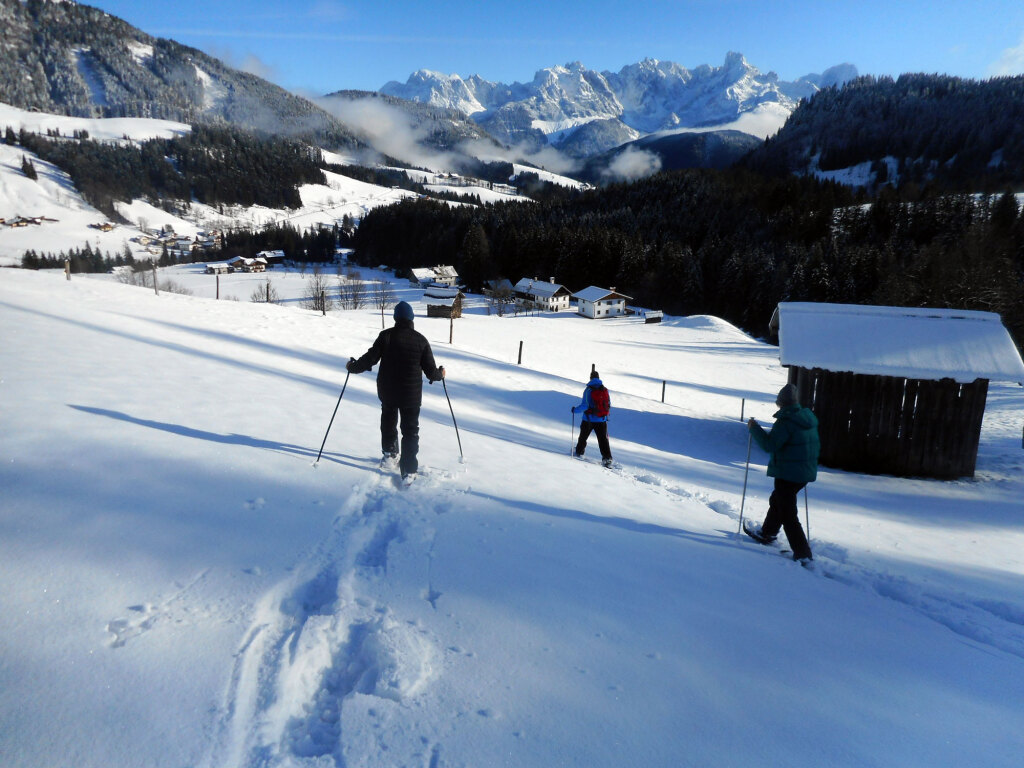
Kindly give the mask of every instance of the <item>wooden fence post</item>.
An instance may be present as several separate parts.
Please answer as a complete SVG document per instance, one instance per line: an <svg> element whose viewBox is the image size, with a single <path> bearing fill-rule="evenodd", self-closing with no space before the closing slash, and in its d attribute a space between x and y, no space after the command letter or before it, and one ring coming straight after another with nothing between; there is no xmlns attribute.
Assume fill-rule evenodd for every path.
<svg viewBox="0 0 1024 768"><path fill-rule="evenodd" d="M152 262L152 270L154 285L154 289L155 295L159 296L158 287L157 275L156 266L156 262Z"/></svg>
<svg viewBox="0 0 1024 768"><path fill-rule="evenodd" d="M66 259L65 262L65 269L66 281L70 281L71 279L70 260Z"/></svg>
<svg viewBox="0 0 1024 768"><path fill-rule="evenodd" d="M219 274L220 273L216 274L216 299L219 300Z"/></svg>

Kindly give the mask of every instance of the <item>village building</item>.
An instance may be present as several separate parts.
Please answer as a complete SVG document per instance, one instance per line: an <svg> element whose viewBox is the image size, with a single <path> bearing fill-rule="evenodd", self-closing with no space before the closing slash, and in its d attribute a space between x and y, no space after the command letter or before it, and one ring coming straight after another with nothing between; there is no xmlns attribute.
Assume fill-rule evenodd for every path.
<svg viewBox="0 0 1024 768"><path fill-rule="evenodd" d="M638 307L627 307L627 314L638 317L643 320L645 324L653 324L662 322L664 315L663 310L655 310Z"/></svg>
<svg viewBox="0 0 1024 768"><path fill-rule="evenodd" d="M450 288L438 286L429 286L424 293L424 301L427 307L427 317L458 318L462 316L463 303L465 295L456 288Z"/></svg>
<svg viewBox="0 0 1024 768"><path fill-rule="evenodd" d="M439 266L424 268L416 268L410 270L410 283L423 286L434 284L453 288L458 286L459 275L453 266Z"/></svg>
<svg viewBox="0 0 1024 768"><path fill-rule="evenodd" d="M258 272L264 272L267 267L267 260L263 257L248 258L240 256L236 256L227 260L225 263L235 270L249 273Z"/></svg>
<svg viewBox="0 0 1024 768"><path fill-rule="evenodd" d="M257 253L256 258L262 259L264 264L265 268L271 268L277 266L283 266L286 259L284 250L265 250Z"/></svg>
<svg viewBox="0 0 1024 768"><path fill-rule="evenodd" d="M515 291L511 281L506 278L500 278L498 279L486 280L483 284L483 294L488 297L511 297Z"/></svg>
<svg viewBox="0 0 1024 768"><path fill-rule="evenodd" d="M607 289L595 286L591 286L572 295L578 301L578 313L583 316L594 319L602 319L610 317L621 316L627 314L626 303L631 297L615 292L614 287Z"/></svg>
<svg viewBox="0 0 1024 768"><path fill-rule="evenodd" d="M528 309L539 309L545 311L566 311L570 309L571 292L562 285L556 283L552 276L547 282L536 279L522 278L513 288L514 297L516 305Z"/></svg>
<svg viewBox="0 0 1024 768"><path fill-rule="evenodd" d="M997 314L977 311L807 303L779 303L770 326L778 334L780 363L789 369L788 381L798 387L801 404L811 409L818 418L821 443L820 463L829 467L876 474L954 478L974 475L989 380L1024 383L1024 362Z"/></svg>

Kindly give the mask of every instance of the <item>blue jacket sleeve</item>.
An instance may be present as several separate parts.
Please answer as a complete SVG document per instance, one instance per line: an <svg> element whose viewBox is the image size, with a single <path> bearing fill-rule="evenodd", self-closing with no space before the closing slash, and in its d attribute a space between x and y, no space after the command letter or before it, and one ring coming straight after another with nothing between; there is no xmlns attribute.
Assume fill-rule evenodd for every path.
<svg viewBox="0 0 1024 768"><path fill-rule="evenodd" d="M581 413L592 407L590 396L590 390L589 387L584 390L583 399L580 404L572 408L572 413Z"/></svg>

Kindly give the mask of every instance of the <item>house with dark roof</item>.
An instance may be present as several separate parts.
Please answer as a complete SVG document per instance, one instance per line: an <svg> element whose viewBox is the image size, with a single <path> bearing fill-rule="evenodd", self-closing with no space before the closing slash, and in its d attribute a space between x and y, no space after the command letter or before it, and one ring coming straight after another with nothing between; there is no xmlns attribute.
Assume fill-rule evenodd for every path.
<svg viewBox="0 0 1024 768"><path fill-rule="evenodd" d="M526 309L537 309L545 311L567 311L570 307L571 292L562 285L556 283L552 276L548 281L543 281L536 278L522 278L513 288L513 293L516 305Z"/></svg>

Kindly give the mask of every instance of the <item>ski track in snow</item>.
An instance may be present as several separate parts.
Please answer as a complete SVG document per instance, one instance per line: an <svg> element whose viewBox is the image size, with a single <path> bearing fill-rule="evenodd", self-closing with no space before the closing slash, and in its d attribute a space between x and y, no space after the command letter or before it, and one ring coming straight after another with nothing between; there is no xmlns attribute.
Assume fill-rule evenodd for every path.
<svg viewBox="0 0 1024 768"><path fill-rule="evenodd" d="M291 577L265 595L256 609L256 618L237 653L220 718L215 746L206 763L211 768L289 765L296 761L325 758L338 767L350 765L345 748L346 710L378 718L391 702L402 705L419 695L436 675L442 656L436 641L414 620L395 614L395 607L376 601L374 593L387 593L391 550L409 535L415 538L414 556L426 561L420 570L426 575L419 596L434 610L441 595L430 583L434 531L431 520L445 511L451 491L439 486L437 473L429 471L421 475L411 489L395 490L386 476L376 476L350 495L327 540L297 567ZM420 734L408 748L425 765L438 765L441 746ZM383 742L374 751L390 748Z"/></svg>
<svg viewBox="0 0 1024 768"><path fill-rule="evenodd" d="M828 542L812 541L815 559L810 571L853 588L870 592L908 607L967 639L1024 658L1024 611L1011 603L976 598L963 594L935 594L906 577L877 571L850 561L847 549ZM738 522L739 510L732 502L713 499L703 491L694 492L668 482L661 477L648 471L633 473L617 465L610 470L629 480L679 497L696 500L715 512ZM764 548L751 541L753 547L766 553L781 554L778 548ZM735 535L745 547L748 543L742 540L743 533Z"/></svg>
<svg viewBox="0 0 1024 768"><path fill-rule="evenodd" d="M461 489L451 473L425 470L410 488L402 488L389 471L372 477L348 498L328 539L297 567L290 578L267 593L256 608L256 618L237 653L217 730L215 745L205 764L208 768L247 768L291 765L296 761L326 759L336 766L357 765L346 754L346 711L386 720L378 710L390 703L406 705L435 681L446 652L415 620L395 614L395 608L375 600L374 593L387 594L391 548L410 540L424 580L418 596L435 610L442 595L430 583L435 519L446 512ZM973 641L1024 658L1024 611L1008 603L955 594L934 594L910 579L851 562L847 551L837 544L815 540L815 561L808 574L899 603ZM733 522L740 518L736 504L679 486L647 470L635 472L616 464L610 470L595 463L594 470L613 473L647 491L696 501ZM202 573L157 608L147 607L140 619L108 625L115 648L143 631L176 600L202 578ZM425 734L408 734L404 749L422 765L439 766L443 746ZM352 751L389 751L382 727L376 744L356 744ZM750 551L779 558L780 547L762 547L750 542ZM786 553L779 565L796 568Z"/></svg>

